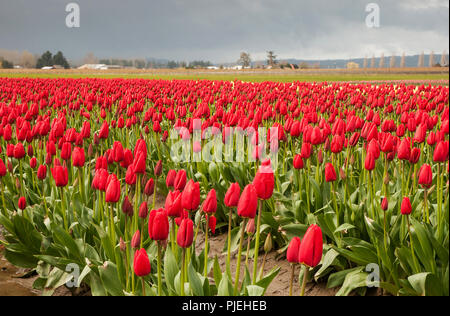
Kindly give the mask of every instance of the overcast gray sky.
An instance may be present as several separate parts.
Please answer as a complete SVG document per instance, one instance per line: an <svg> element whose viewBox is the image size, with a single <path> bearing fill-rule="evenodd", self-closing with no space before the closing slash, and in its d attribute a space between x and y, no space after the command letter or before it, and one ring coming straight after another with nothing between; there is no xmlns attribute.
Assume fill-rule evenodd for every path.
<svg viewBox="0 0 450 316"><path fill-rule="evenodd" d="M254 60L264 59L266 50L274 50L280 58L317 59L354 58L381 54L390 55L394 53L399 55L404 51L409 55L433 50L438 54L449 48L449 0L282 0L119 0L0 0L0 49L28 50L34 53L41 53L48 49L52 51L60 50L71 59L80 59L88 52L92 52L98 57L120 57L131 58L152 57L182 60L204 59L216 62L231 62L237 60L241 51L248 51ZM66 15L65 6L71 2L78 3L80 8L80 28L67 28L65 24ZM366 26L366 5L372 1L380 6L380 28L370 28Z"/></svg>

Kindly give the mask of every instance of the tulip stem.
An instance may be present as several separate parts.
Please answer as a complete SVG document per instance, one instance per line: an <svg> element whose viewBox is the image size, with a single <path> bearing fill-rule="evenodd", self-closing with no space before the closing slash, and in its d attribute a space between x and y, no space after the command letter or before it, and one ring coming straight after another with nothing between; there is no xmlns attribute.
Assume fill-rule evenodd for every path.
<svg viewBox="0 0 450 316"><path fill-rule="evenodd" d="M82 168L78 168L79 182L80 191L81 199L83 203L86 203L85 198L84 185Z"/></svg>
<svg viewBox="0 0 450 316"><path fill-rule="evenodd" d="M412 235L411 232L410 224L409 215L407 215L406 218L407 219L408 231L410 239L410 244L411 252L414 264L416 271L416 273L419 273L419 269L416 258L414 250L413 241Z"/></svg>
<svg viewBox="0 0 450 316"><path fill-rule="evenodd" d="M231 254L231 234L232 216L232 209L230 206L229 211L229 216L228 229L227 248L227 271L230 276L231 274L230 262Z"/></svg>
<svg viewBox="0 0 450 316"><path fill-rule="evenodd" d="M68 231L68 224L66 214L66 212L64 200L64 194L62 186L61 188L60 186L61 203L61 210L63 218L64 226L67 233Z"/></svg>
<svg viewBox="0 0 450 316"><path fill-rule="evenodd" d="M173 216L171 219L171 227L172 225L171 234L171 243L172 251L175 256L176 253L175 242L176 237L175 228L176 227L175 223L175 219Z"/></svg>
<svg viewBox="0 0 450 316"><path fill-rule="evenodd" d="M290 283L289 292L289 296L292 296L293 282L295 274L295 264L291 264L291 272Z"/></svg>
<svg viewBox="0 0 450 316"><path fill-rule="evenodd" d="M6 218L7 215L7 210L5 202L4 193L4 185L2 181L0 181L1 185L1 192L3 208L2 213ZM48 215L48 212L46 208L46 212Z"/></svg>
<svg viewBox="0 0 450 316"><path fill-rule="evenodd" d="M247 268L248 270L248 266L249 252L250 251L251 237L253 236L249 235L247 239L247 245L246 256L245 265Z"/></svg>
<svg viewBox="0 0 450 316"><path fill-rule="evenodd" d="M242 228L241 233L239 246L238 250L238 254L235 279L234 292L235 297L238 293L238 289L240 276L240 268L241 262L242 248L243 240L245 236L244 236L246 224L247 222L247 218L245 218L242 224Z"/></svg>
<svg viewBox="0 0 450 316"><path fill-rule="evenodd" d="M142 276L141 280L142 284L142 288L143 296L146 296L145 285L144 279Z"/></svg>
<svg viewBox="0 0 450 316"><path fill-rule="evenodd" d="M424 195L424 219L425 221L425 215L426 217L428 225L430 222L428 206L428 190L429 189L425 188Z"/></svg>
<svg viewBox="0 0 450 316"><path fill-rule="evenodd" d="M254 253L253 275L252 281L252 285L256 285L257 271L258 259L259 249L260 233L261 219L261 215L264 203L260 201L260 205L259 209L257 222L256 235Z"/></svg>
<svg viewBox="0 0 450 316"><path fill-rule="evenodd" d="M114 248L115 246L115 236L114 221L113 204L112 202L110 205L110 230L111 242L113 246Z"/></svg>
<svg viewBox="0 0 450 316"><path fill-rule="evenodd" d="M160 242L157 242L158 253L157 258L157 265L158 283L158 296L161 296L162 294L162 284L161 267L161 247Z"/></svg>
<svg viewBox="0 0 450 316"><path fill-rule="evenodd" d="M204 277L207 278L208 268L208 229L209 231L208 223L208 219L205 215L205 240L204 259Z"/></svg>
<svg viewBox="0 0 450 316"><path fill-rule="evenodd" d="M184 288L185 278L185 259L186 249L184 248L182 248L182 255L181 272L180 289L181 296L185 296Z"/></svg>
<svg viewBox="0 0 450 316"><path fill-rule="evenodd" d="M307 282L309 269L308 268L306 265L304 265L303 270L304 271L303 276L301 291L300 296L304 296L306 286Z"/></svg>

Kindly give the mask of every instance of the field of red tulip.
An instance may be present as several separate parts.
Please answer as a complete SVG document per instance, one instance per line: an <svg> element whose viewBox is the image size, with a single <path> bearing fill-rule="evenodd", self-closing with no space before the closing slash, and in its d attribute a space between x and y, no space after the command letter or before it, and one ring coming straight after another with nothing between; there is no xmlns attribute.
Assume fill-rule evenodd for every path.
<svg viewBox="0 0 450 316"><path fill-rule="evenodd" d="M39 276L33 286L49 296L61 285L76 288L82 285L89 288L92 295L139 296L262 296L281 270L276 266L267 273L264 267L267 253L276 251L280 260L287 260L291 265L290 295L303 295L308 282L325 282L329 288L339 288L337 295L365 295L369 288L377 288L385 295L449 295L449 88L444 86L330 83L253 83L217 81L118 79L54 79L0 78L0 224L3 228L4 257L14 265L34 270ZM208 238L219 233L227 236L220 252L226 254L225 265L211 255ZM165 200L163 208L156 207L157 198ZM298 292L293 290L293 279L298 280Z"/></svg>

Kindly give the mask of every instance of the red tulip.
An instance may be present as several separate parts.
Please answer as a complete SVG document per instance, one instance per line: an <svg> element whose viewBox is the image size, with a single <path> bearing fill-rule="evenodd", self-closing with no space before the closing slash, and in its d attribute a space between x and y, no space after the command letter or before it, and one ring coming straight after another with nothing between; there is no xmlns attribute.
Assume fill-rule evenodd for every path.
<svg viewBox="0 0 450 316"><path fill-rule="evenodd" d="M258 198L256 190L253 184L248 184L244 189L239 200L237 208L238 215L245 218L254 218L256 215L258 200Z"/></svg>
<svg viewBox="0 0 450 316"><path fill-rule="evenodd" d="M301 155L304 159L308 159L311 155L312 149L312 147L310 143L305 142L302 144L301 151Z"/></svg>
<svg viewBox="0 0 450 316"><path fill-rule="evenodd" d="M148 196L151 196L154 192L154 182L153 178L150 178L147 182L144 188L144 194Z"/></svg>
<svg viewBox="0 0 450 316"><path fill-rule="evenodd" d="M72 153L72 160L73 166L78 167L83 167L85 163L85 153L84 148L76 147L75 147Z"/></svg>
<svg viewBox="0 0 450 316"><path fill-rule="evenodd" d="M133 161L133 165L134 171L136 174L144 174L146 169L146 156L144 152L140 151L138 151L135 156Z"/></svg>
<svg viewBox="0 0 450 316"><path fill-rule="evenodd" d="M69 160L71 157L72 151L72 147L70 142L64 142L61 149L61 159L65 160Z"/></svg>
<svg viewBox="0 0 450 316"><path fill-rule="evenodd" d="M22 210L24 210L26 207L26 201L25 197L20 197L18 201L18 207Z"/></svg>
<svg viewBox="0 0 450 316"><path fill-rule="evenodd" d="M399 146L397 151L397 155L400 160L409 160L411 154L410 141L406 138L402 140Z"/></svg>
<svg viewBox="0 0 450 316"><path fill-rule="evenodd" d="M200 186L198 182L195 182L191 179L187 184L183 190L181 200L182 198L182 207L185 209L192 211L197 209L200 203Z"/></svg>
<svg viewBox="0 0 450 316"><path fill-rule="evenodd" d="M145 219L147 217L148 213L148 205L146 201L145 201L143 202L142 202L139 208L139 212L138 216L142 219Z"/></svg>
<svg viewBox="0 0 450 316"><path fill-rule="evenodd" d="M308 229L301 242L299 250L299 263L304 264L310 267L314 267L318 265L322 257L323 251L323 241L322 232L319 226L315 225L311 225Z"/></svg>
<svg viewBox="0 0 450 316"><path fill-rule="evenodd" d="M259 199L266 200L272 196L274 188L274 174L272 169L270 165L270 160L265 160L261 165L253 180L253 184L256 190Z"/></svg>
<svg viewBox="0 0 450 316"><path fill-rule="evenodd" d="M225 195L224 202L227 207L235 207L238 205L240 194L240 187L238 183L232 183L228 189Z"/></svg>
<svg viewBox="0 0 450 316"><path fill-rule="evenodd" d="M213 189L211 189L203 203L203 211L206 213L215 213L217 209L217 202L216 191Z"/></svg>
<svg viewBox="0 0 450 316"><path fill-rule="evenodd" d="M1 177L5 176L7 172L6 167L2 159L0 159L0 177Z"/></svg>
<svg viewBox="0 0 450 316"><path fill-rule="evenodd" d="M140 247L140 243L141 239L140 231L138 230L137 230L132 237L131 244L132 249L136 249Z"/></svg>
<svg viewBox="0 0 450 316"><path fill-rule="evenodd" d="M109 126L107 121L104 121L98 134L98 136L100 139L104 139L108 138L109 132Z"/></svg>
<svg viewBox="0 0 450 316"><path fill-rule="evenodd" d="M177 174L177 173L174 169L168 171L166 179L166 186L169 188L174 186L175 178Z"/></svg>
<svg viewBox="0 0 450 316"><path fill-rule="evenodd" d="M95 173L92 184L92 187L98 190L102 191L106 191L106 185L108 178L109 174L107 170L105 169L97 169Z"/></svg>
<svg viewBox="0 0 450 316"><path fill-rule="evenodd" d="M159 160L156 165L154 170L154 174L157 178L158 177L161 175L162 171L162 162L163 161Z"/></svg>
<svg viewBox="0 0 450 316"><path fill-rule="evenodd" d="M433 178L431 166L427 164L424 164L420 169L419 174L419 178L418 183L424 187L424 188L428 188L431 187Z"/></svg>
<svg viewBox="0 0 450 316"><path fill-rule="evenodd" d="M51 171L57 187L63 187L67 185L68 181L68 171L67 167L65 167L57 165L53 168L51 168Z"/></svg>
<svg viewBox="0 0 450 316"><path fill-rule="evenodd" d="M179 217L181 214L183 210L182 203L182 195L180 191L169 191L169 192L166 198L165 204L165 208L169 217Z"/></svg>
<svg viewBox="0 0 450 316"><path fill-rule="evenodd" d="M187 179L186 172L184 169L182 169L177 172L177 173L174 180L174 186L175 190L177 190L182 191L184 188L186 184Z"/></svg>
<svg viewBox="0 0 450 316"><path fill-rule="evenodd" d="M47 169L46 165L40 165L38 168L37 172L37 176L39 180L42 180L46 178L47 173Z"/></svg>
<svg viewBox="0 0 450 316"><path fill-rule="evenodd" d="M215 234L216 222L216 217L212 215L211 215L209 216L208 217L208 226L212 233L213 234Z"/></svg>
<svg viewBox="0 0 450 316"><path fill-rule="evenodd" d="M149 238L156 241L166 240L168 236L169 232L169 223L166 212L163 208L158 210L152 210L150 213L148 225Z"/></svg>
<svg viewBox="0 0 450 316"><path fill-rule="evenodd" d="M187 248L191 246L193 241L193 222L190 218L186 218L184 219L183 219L180 225L177 235L177 244L182 248Z"/></svg>
<svg viewBox="0 0 450 316"><path fill-rule="evenodd" d="M401 214L403 215L407 215L411 214L412 210L412 208L410 200L408 197L405 197L402 202L401 207Z"/></svg>
<svg viewBox="0 0 450 316"><path fill-rule="evenodd" d="M294 237L290 242L287 251L287 258L288 262L293 263L298 263L299 261L299 251L301 243L301 239L298 237Z"/></svg>
<svg viewBox="0 0 450 316"><path fill-rule="evenodd" d="M383 199L381 203L381 208L383 211L387 211L388 207L388 201L386 197L384 198Z"/></svg>
<svg viewBox="0 0 450 316"><path fill-rule="evenodd" d="M130 217L132 217L134 212L133 207L128 197L129 196L125 196L125 197L122 203L122 212Z"/></svg>
<svg viewBox="0 0 450 316"><path fill-rule="evenodd" d="M412 164L416 164L420 158L421 152L419 148L416 147L412 149L409 161Z"/></svg>
<svg viewBox="0 0 450 316"><path fill-rule="evenodd" d="M303 159L301 155L297 155L294 157L293 164L294 168L299 170L304 168L304 166Z"/></svg>
<svg viewBox="0 0 450 316"><path fill-rule="evenodd" d="M334 167L331 163L327 163L325 167L325 178L326 182L333 182L337 180L337 175Z"/></svg>
<svg viewBox="0 0 450 316"><path fill-rule="evenodd" d="M143 277L148 275L151 271L151 267L149 258L147 253L145 249L140 249L135 252L134 260L133 265L133 269L136 275L140 277Z"/></svg>
<svg viewBox="0 0 450 316"><path fill-rule="evenodd" d="M30 160L30 167L33 169L35 169L37 165L37 161L36 157L32 157Z"/></svg>
<svg viewBox="0 0 450 316"><path fill-rule="evenodd" d="M120 141L115 141L113 145L113 160L116 162L121 162L124 158L124 152L123 147Z"/></svg>
<svg viewBox="0 0 450 316"><path fill-rule="evenodd" d="M111 203L116 203L119 201L120 197L121 190L120 189L120 182L115 174L110 174L108 177L106 182L105 201Z"/></svg>
<svg viewBox="0 0 450 316"><path fill-rule="evenodd" d="M134 185L136 182L137 177L135 172L134 169L134 165L132 164L128 166L125 176L125 182L129 185Z"/></svg>
<svg viewBox="0 0 450 316"><path fill-rule="evenodd" d="M19 159L21 159L26 155L25 150L23 144L19 142L14 148L14 158Z"/></svg>
<svg viewBox="0 0 450 316"><path fill-rule="evenodd" d="M435 162L444 162L448 160L449 154L449 143L445 141L440 141L437 145L434 151L433 160Z"/></svg>
<svg viewBox="0 0 450 316"><path fill-rule="evenodd" d="M369 171L371 171L375 169L375 165L376 163L373 153L369 151L366 156L365 161L365 169Z"/></svg>

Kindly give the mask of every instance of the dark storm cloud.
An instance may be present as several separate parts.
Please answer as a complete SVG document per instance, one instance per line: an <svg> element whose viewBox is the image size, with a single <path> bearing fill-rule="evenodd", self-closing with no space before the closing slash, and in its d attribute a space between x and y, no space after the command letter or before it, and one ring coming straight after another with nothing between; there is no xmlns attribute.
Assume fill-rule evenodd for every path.
<svg viewBox="0 0 450 316"><path fill-rule="evenodd" d="M438 54L449 47L449 1L433 0L381 0L377 1L341 0L313 0L309 1L291 0L276 1L272 0L132 0L128 1L110 0L80 0L76 1L54 0L0 0L0 48L26 50L41 54L45 49L61 50L71 58L81 58L90 50L100 57L158 57L182 60L207 59L218 62L236 60L241 50L249 51L254 59L263 58L266 50L275 50L280 58L345 58L384 53L388 55L406 53L410 54L433 50ZM65 25L65 6L70 2L79 3L81 11L81 27L69 29ZM366 13L365 8L369 2L376 2L381 8L381 27L377 29L367 28L365 24Z"/></svg>

